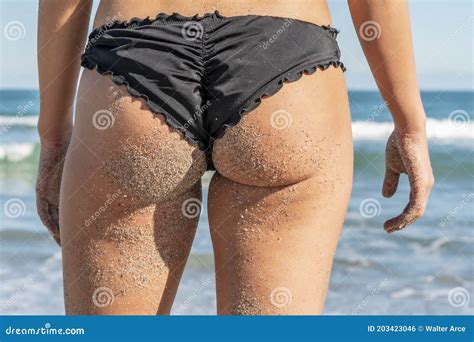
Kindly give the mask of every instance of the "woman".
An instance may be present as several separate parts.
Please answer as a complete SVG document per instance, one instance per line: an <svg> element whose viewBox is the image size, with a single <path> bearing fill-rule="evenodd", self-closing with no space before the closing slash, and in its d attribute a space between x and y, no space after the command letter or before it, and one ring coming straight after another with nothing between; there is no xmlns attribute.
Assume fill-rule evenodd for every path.
<svg viewBox="0 0 474 342"><path fill-rule="evenodd" d="M335 29L330 27L331 20L326 1L169 1L163 0L101 1L90 37L84 50L92 1L74 0L63 2L40 2L38 57L41 98L40 122L41 156L37 190L39 215L63 250L66 314L169 314L193 240L201 197L201 177L206 170L216 170L209 188L208 213L215 256L218 314L318 314L322 312L333 258L350 197L353 164L349 105ZM373 74L394 118L395 128L387 144L383 196L395 194L400 173L407 173L411 184L410 200L402 214L384 223L388 234L406 227L423 214L433 182L425 132L425 116L416 79L407 2L357 0L348 1L356 30L369 21L380 24L382 34L376 39L360 39ZM85 67L78 90L74 127L71 118L80 64Z"/></svg>

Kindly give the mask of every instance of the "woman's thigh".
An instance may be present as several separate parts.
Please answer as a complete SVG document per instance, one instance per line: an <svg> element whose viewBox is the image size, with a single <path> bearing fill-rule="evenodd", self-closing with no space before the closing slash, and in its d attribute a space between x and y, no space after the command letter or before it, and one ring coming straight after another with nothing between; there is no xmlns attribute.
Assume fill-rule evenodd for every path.
<svg viewBox="0 0 474 342"><path fill-rule="evenodd" d="M347 208L352 184L352 149L349 108L344 79L340 69L329 68L286 85L274 96L267 99L253 112L246 115L238 125L229 130L215 145L213 159L217 172L212 180L209 193L209 216L216 263L218 314L317 314L322 311L335 250Z"/></svg>
<svg viewBox="0 0 474 342"><path fill-rule="evenodd" d="M129 96L125 88L114 85L109 77L100 75L94 71L85 71L82 77L78 97L73 135L66 159L62 182L60 200L60 225L63 256L66 314L164 314L169 313L185 263L189 253L198 219L197 214L187 212L187 204L200 203L201 190L200 179L206 167L205 157L199 150L182 139L181 135L168 127L161 116L156 116L147 110L143 101Z"/></svg>

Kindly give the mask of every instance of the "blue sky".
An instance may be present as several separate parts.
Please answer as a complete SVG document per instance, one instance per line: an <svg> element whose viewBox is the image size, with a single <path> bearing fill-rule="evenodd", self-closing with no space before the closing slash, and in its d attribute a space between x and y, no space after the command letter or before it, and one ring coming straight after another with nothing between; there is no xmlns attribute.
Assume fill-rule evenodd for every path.
<svg viewBox="0 0 474 342"><path fill-rule="evenodd" d="M469 0L440 1L412 0L410 6L412 24L419 81L422 89L472 89L473 85L473 2ZM0 53L0 88L37 88L36 51L37 0L2 0L0 4L0 18L1 38ZM375 89L375 84L369 70L356 35L345 0L328 0L334 24L341 32L338 39L342 52L342 59L348 69L346 73L348 88L353 89ZM13 21L22 24L25 29L18 40L8 40L6 31Z"/></svg>

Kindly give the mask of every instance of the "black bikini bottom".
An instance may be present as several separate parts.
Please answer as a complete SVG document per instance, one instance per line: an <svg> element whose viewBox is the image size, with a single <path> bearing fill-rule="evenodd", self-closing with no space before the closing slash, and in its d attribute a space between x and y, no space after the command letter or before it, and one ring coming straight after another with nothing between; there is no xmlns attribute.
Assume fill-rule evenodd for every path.
<svg viewBox="0 0 474 342"><path fill-rule="evenodd" d="M337 29L288 18L252 15L225 17L216 12L200 16L187 17L177 14L168 15L161 13L153 19L133 19L127 22L107 23L95 29L89 36L89 40L82 58L82 66L96 70L102 74L110 74L115 84L126 85L131 96L145 98L151 112L164 115L168 124L181 131L190 142L197 144L208 155L209 169L212 169L211 153L214 141L223 135L226 128L236 125L243 114L256 108L263 97L272 95L279 91L284 82L296 82L304 73L312 75L318 68L325 69L331 66L345 68L340 61L340 51L336 41Z"/></svg>

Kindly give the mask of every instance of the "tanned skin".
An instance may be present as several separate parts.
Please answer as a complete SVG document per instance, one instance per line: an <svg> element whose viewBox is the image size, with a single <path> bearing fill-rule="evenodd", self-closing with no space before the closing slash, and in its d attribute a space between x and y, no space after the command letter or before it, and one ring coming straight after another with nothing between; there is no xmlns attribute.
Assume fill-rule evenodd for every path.
<svg viewBox="0 0 474 342"><path fill-rule="evenodd" d="M165 123L163 116L151 113L142 100L131 97L125 89L93 70L84 70L76 96L81 54L84 48L92 0L51 0L39 2L38 58L41 102L39 125L41 154L37 187L38 213L56 241L62 245L66 314L169 314L193 240L198 217L183 214L183 204L201 200L201 177L206 168L204 154ZM341 69L331 67L284 86L280 92L267 99L253 112L248 114L215 143L212 157L216 168L209 190L208 214L215 257L218 314L320 314L323 310L335 251L348 206L352 184L353 152L349 106L344 76ZM377 84L394 118L395 129L388 141L386 151L386 172L382 195L389 197L395 194L400 174L408 173L411 189L409 201L402 214L385 222L385 230L389 233L402 229L423 215L433 182L425 129L426 116L420 98L416 75L407 1L353 0L349 5L356 31L368 20L380 24L381 34L377 39L360 41ZM176 12L188 16L219 10L225 16L253 14L296 18L322 25L332 24L326 1L319 0L203 1L167 0L102 1L94 21L94 28L112 19L120 20ZM106 131L93 126L94 114L103 109L114 114L114 124ZM291 115L291 126L277 131L272 125L272 114L283 110ZM96 303L100 290L113 299L104 305ZM72 124L73 101L77 95L74 128Z"/></svg>

